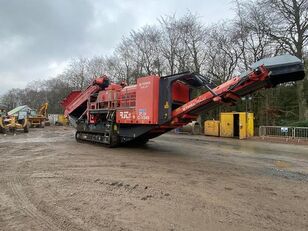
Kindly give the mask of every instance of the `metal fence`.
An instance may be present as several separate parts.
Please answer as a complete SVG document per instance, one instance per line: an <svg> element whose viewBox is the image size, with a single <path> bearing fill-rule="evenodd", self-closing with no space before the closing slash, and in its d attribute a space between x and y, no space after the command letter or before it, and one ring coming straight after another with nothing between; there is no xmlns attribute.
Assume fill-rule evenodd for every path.
<svg viewBox="0 0 308 231"><path fill-rule="evenodd" d="M260 126L259 129L259 136L266 137L264 136L271 137L280 137L288 139L303 140L308 140L308 127L292 127L274 126Z"/></svg>

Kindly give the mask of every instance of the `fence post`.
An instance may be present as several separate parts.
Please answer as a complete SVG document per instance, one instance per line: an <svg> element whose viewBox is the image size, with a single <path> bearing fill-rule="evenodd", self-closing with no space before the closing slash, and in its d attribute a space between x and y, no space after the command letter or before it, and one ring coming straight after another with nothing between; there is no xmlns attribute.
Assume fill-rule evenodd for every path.
<svg viewBox="0 0 308 231"><path fill-rule="evenodd" d="M308 141L308 127L292 127L272 126L259 126L259 136L263 138L261 139L265 139L266 136L273 137L279 137L285 139L285 141L289 141L290 139L295 140L296 140L299 142L302 140Z"/></svg>
<svg viewBox="0 0 308 231"><path fill-rule="evenodd" d="M261 127L263 126L259 126L259 136L262 136Z"/></svg>

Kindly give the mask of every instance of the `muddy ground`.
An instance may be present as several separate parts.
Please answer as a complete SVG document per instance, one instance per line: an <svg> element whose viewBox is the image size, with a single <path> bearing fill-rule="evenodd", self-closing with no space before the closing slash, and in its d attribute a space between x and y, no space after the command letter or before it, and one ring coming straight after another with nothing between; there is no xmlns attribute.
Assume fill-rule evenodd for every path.
<svg viewBox="0 0 308 231"><path fill-rule="evenodd" d="M194 136L167 134L153 140L143 147L125 147L110 149L97 145L74 142L72 128L56 127L43 129L32 129L29 134L0 135L0 230L183 230L308 230L308 145L273 144L257 141L243 141L200 136Z"/></svg>

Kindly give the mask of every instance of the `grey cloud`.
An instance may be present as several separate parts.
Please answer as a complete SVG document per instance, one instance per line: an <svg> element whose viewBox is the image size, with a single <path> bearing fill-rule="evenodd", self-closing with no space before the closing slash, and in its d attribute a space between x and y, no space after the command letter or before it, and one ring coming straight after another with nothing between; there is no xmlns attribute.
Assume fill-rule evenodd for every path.
<svg viewBox="0 0 308 231"><path fill-rule="evenodd" d="M93 19L93 7L89 2L83 1L39 1L32 0L28 1L7 1L1 5L0 12L0 26L1 30L0 35L0 43L9 43L13 50L7 53L4 46L4 55L0 56L0 66L1 70L6 67L12 68L7 64L17 65L12 61L12 57L15 62L28 66L33 61L40 61L47 58L57 57L59 55L65 57L69 57L76 48L86 40L86 29Z"/></svg>
<svg viewBox="0 0 308 231"><path fill-rule="evenodd" d="M155 24L161 15L172 14L182 15L189 10L200 15L205 23L213 22L222 17L226 17L229 10L227 4L229 0L218 1L214 3L210 1L194 0L189 1L181 0L160 1L154 0L147 1L141 0L112 0L108 1L92 0L0 0L0 95L10 88L17 87L24 87L31 80L53 77L57 70L50 68L50 64L55 63L59 65L74 57L88 57L98 55L110 54L123 36L128 34L132 30L146 24ZM227 12L223 16L215 12L219 9L223 12ZM220 6L225 3L224 9Z"/></svg>

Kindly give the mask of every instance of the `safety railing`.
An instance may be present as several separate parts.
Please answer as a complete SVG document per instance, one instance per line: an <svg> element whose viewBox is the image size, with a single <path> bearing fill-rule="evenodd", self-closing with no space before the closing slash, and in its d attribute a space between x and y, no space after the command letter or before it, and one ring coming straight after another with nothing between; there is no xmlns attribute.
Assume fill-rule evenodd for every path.
<svg viewBox="0 0 308 231"><path fill-rule="evenodd" d="M308 127L293 127L275 126L260 126L259 129L259 136L264 137L279 137L288 139L303 140L308 140Z"/></svg>

